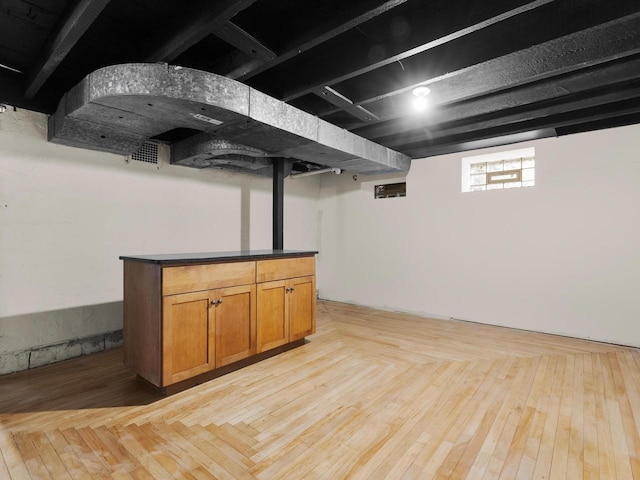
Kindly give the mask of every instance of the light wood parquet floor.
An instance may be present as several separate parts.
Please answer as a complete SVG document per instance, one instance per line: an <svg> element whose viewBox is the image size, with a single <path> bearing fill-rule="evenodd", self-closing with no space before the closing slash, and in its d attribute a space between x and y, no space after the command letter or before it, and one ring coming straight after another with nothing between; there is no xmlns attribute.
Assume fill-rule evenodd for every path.
<svg viewBox="0 0 640 480"><path fill-rule="evenodd" d="M118 349L0 378L0 479L324 479L443 479L447 478L500 479L640 479L640 353L637 349L456 321L442 321L329 302L318 302L318 332L303 346L164 399L123 369Z"/></svg>

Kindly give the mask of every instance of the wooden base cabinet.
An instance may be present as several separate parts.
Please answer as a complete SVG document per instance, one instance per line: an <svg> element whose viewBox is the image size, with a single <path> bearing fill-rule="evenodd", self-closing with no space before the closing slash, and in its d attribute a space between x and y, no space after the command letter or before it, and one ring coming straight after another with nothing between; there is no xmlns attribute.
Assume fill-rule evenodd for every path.
<svg viewBox="0 0 640 480"><path fill-rule="evenodd" d="M268 282L257 284L257 290L258 306L257 311L258 321L257 344L257 352L260 353L277 347L283 345L288 342L289 336L289 300L287 281L282 280L278 281Z"/></svg>
<svg viewBox="0 0 640 480"><path fill-rule="evenodd" d="M125 260L124 351L124 362L144 379L167 392L167 387L208 374L224 367L224 371L258 354L278 347L289 348L291 344L315 332L315 257L277 259L232 263L167 266ZM257 279L268 280L256 283Z"/></svg>
<svg viewBox="0 0 640 480"><path fill-rule="evenodd" d="M314 333L316 329L316 283L315 276L308 276L289 280L290 285L289 300L289 341L291 342L305 337Z"/></svg>
<svg viewBox="0 0 640 480"><path fill-rule="evenodd" d="M163 298L162 348L163 365L162 370L162 386L172 384L211 370L215 367L215 308L211 303L216 298L213 291L191 293L167 296Z"/></svg>
<svg viewBox="0 0 640 480"><path fill-rule="evenodd" d="M164 319L163 324L163 385L169 385L248 357L256 353L256 330L255 285L248 285L216 290L167 296L163 298Z"/></svg>
<svg viewBox="0 0 640 480"><path fill-rule="evenodd" d="M215 308L211 308L215 311L215 367L218 368L249 357L256 354L256 285L246 285L238 287L230 288L219 291Z"/></svg>
<svg viewBox="0 0 640 480"><path fill-rule="evenodd" d="M257 263L257 278L273 280L262 282L257 284L258 317L257 352L260 353L302 338L315 332L316 313L315 259L311 262L292 262L288 260L273 260ZM287 278L294 275L299 275L292 278Z"/></svg>

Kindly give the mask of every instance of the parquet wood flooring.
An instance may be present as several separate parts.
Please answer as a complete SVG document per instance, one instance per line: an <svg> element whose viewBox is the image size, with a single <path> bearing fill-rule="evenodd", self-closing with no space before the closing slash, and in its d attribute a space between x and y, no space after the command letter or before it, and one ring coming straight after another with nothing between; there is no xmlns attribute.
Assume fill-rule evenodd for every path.
<svg viewBox="0 0 640 480"><path fill-rule="evenodd" d="M166 398L139 381L122 366L120 350L100 353L0 378L0 479L358 479L640 479L640 350L631 348L458 321L443 321L330 302L318 302L317 332L306 345Z"/></svg>

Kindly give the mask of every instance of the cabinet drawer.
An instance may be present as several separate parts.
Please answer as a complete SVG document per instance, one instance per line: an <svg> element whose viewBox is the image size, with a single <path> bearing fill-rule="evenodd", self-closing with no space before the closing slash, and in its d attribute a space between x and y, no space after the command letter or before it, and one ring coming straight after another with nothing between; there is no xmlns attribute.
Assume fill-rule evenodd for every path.
<svg viewBox="0 0 640 480"><path fill-rule="evenodd" d="M168 295L214 289L232 286L250 284L255 282L255 262L243 262L239 263L230 263L168 267L163 268L162 289L162 295Z"/></svg>
<svg viewBox="0 0 640 480"><path fill-rule="evenodd" d="M256 283L304 276L315 275L315 256L307 257L284 259L257 261Z"/></svg>

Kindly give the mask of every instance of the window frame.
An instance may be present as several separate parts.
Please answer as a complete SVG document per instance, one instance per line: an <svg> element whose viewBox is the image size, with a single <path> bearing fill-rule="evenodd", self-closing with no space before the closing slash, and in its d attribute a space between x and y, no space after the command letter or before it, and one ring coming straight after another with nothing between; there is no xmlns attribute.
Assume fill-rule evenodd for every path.
<svg viewBox="0 0 640 480"><path fill-rule="evenodd" d="M461 192L465 193L470 192L497 190L508 190L514 188L528 188L535 185L535 147L528 147L519 149L466 157L462 157L461 162ZM499 162L500 161L507 162L511 160L523 160L526 159L534 159L534 172L533 185L519 185L515 187L497 188L487 188L484 190L473 190L471 182L471 169L472 165L483 163ZM523 168L505 171L484 171L488 178L484 186L518 182L522 182L522 176ZM512 174L517 171L518 179L506 181L500 180L489 181L489 176L493 174L496 176Z"/></svg>

